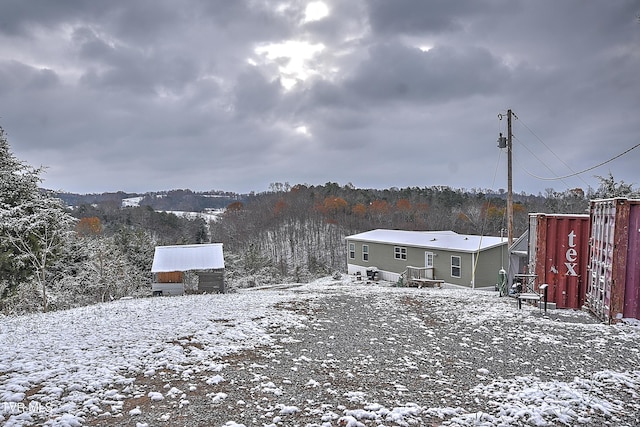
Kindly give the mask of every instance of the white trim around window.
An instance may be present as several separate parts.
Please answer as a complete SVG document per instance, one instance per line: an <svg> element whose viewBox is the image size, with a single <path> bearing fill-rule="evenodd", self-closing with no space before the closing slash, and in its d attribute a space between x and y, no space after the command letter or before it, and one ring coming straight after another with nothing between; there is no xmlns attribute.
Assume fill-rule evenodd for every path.
<svg viewBox="0 0 640 427"><path fill-rule="evenodd" d="M452 255L451 258L451 277L457 278L461 278L461 257L459 256Z"/></svg>
<svg viewBox="0 0 640 427"><path fill-rule="evenodd" d="M397 260L407 260L407 248L405 247L401 247L398 246L394 247L394 258Z"/></svg>

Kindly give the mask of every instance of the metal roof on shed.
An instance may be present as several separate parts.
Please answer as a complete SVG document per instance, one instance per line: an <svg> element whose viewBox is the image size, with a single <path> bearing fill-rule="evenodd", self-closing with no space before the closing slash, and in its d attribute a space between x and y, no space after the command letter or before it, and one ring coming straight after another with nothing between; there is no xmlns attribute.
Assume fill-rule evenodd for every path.
<svg viewBox="0 0 640 427"><path fill-rule="evenodd" d="M157 246L155 249L154 258L151 270L154 273L161 272L184 271L197 270L220 269L224 268L223 246L221 242L213 244L182 245L168 246Z"/></svg>
<svg viewBox="0 0 640 427"><path fill-rule="evenodd" d="M448 250L462 252L476 252L492 248L506 243L507 239L499 237L471 235L464 235L456 233L452 231L413 231L381 229L377 229L345 237L348 240L355 240L374 243L381 243L435 249Z"/></svg>

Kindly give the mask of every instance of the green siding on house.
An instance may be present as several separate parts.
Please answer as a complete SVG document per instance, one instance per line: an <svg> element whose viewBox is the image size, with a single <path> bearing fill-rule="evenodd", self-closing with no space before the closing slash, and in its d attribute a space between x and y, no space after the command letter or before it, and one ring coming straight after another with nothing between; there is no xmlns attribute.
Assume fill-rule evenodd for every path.
<svg viewBox="0 0 640 427"><path fill-rule="evenodd" d="M387 280L395 280L399 274L405 271L407 266L420 267L425 267L425 253L430 252L434 254L433 261L433 269L434 279L443 280L447 283L471 288L475 270L475 287L487 287L495 285L499 269L506 264L507 255L506 244L471 252L438 248L416 247L405 244L401 244L362 241L347 236L347 248L350 243L355 245L355 252L347 253L347 263L351 272L364 270L375 267L383 273L381 277L387 276ZM451 273L452 256L460 256L460 278L453 277ZM396 251L395 247L406 248L406 259L396 259L396 253L403 254L404 250ZM368 261L363 261L362 248L365 244L368 248Z"/></svg>
<svg viewBox="0 0 640 427"><path fill-rule="evenodd" d="M506 244L502 247L496 247L482 251L480 253L478 257L475 280L476 282L476 287L482 287L495 286L497 282L498 273L501 268L507 269L508 265L508 254L509 252Z"/></svg>

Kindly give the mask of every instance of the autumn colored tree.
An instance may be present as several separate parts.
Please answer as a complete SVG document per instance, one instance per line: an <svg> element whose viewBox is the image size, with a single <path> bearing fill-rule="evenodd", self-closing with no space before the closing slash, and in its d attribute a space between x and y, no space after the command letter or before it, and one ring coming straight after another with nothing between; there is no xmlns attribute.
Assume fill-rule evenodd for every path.
<svg viewBox="0 0 640 427"><path fill-rule="evenodd" d="M285 211L285 210L288 206L284 199L280 197L276 202L273 210L275 215L279 215Z"/></svg>
<svg viewBox="0 0 640 427"><path fill-rule="evenodd" d="M339 197L328 197L324 199L323 206L323 211L328 214L336 214L345 211L348 206L348 204L343 198Z"/></svg>
<svg viewBox="0 0 640 427"><path fill-rule="evenodd" d="M399 199L396 203L396 207L399 211L406 212L410 211L412 207L410 201L407 199L402 198L404 199Z"/></svg>
<svg viewBox="0 0 640 427"><path fill-rule="evenodd" d="M231 212L240 211L244 209L244 205L242 202L236 201L237 202L233 202L227 206L226 211Z"/></svg>
<svg viewBox="0 0 640 427"><path fill-rule="evenodd" d="M352 213L357 216L361 218L365 216L367 212L367 209L365 205L361 203L358 203L352 207Z"/></svg>
<svg viewBox="0 0 640 427"><path fill-rule="evenodd" d="M99 218L94 216L95 217L85 217L80 219L76 226L76 231L79 236L84 237L90 237L97 236L101 234L103 230L102 224Z"/></svg>
<svg viewBox="0 0 640 427"><path fill-rule="evenodd" d="M375 200L371 203L370 207L370 211L377 214L386 214L390 211L389 204L384 200Z"/></svg>

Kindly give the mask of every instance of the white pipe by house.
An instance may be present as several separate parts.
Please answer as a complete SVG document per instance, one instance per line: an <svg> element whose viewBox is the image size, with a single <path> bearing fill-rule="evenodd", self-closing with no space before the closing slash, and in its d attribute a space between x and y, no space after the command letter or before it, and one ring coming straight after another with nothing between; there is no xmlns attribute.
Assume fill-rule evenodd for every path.
<svg viewBox="0 0 640 427"><path fill-rule="evenodd" d="M472 289L475 289L475 257L472 253L472 278L471 283Z"/></svg>

